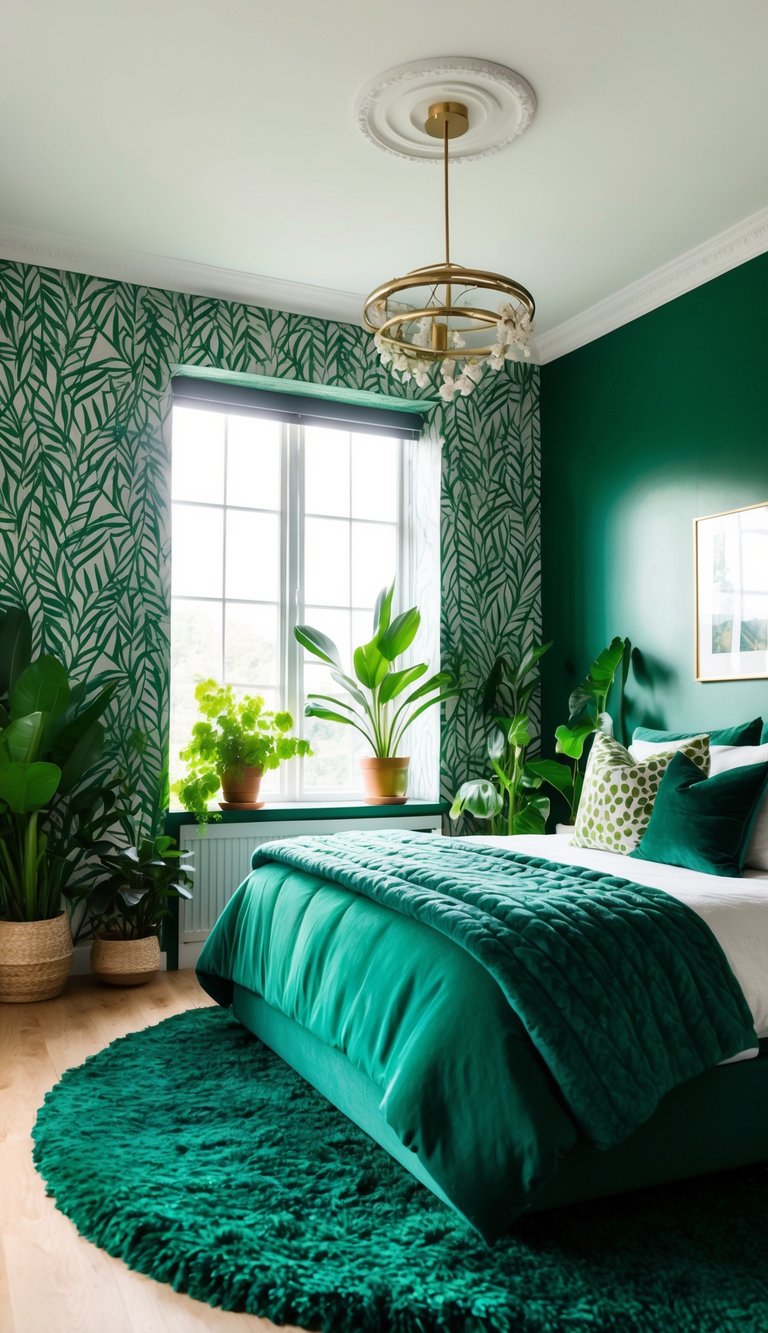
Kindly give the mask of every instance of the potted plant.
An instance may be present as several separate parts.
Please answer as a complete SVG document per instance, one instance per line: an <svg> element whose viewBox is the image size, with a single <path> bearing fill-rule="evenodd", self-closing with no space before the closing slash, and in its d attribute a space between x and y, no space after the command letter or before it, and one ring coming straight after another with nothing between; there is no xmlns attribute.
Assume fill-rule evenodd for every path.
<svg viewBox="0 0 768 1333"><path fill-rule="evenodd" d="M568 808L568 825L558 825L558 832L574 825L582 791L584 775L581 765L586 743L598 730L610 736L614 734L613 719L607 710L609 696L620 667L618 717L621 724L623 712L624 690L631 660L631 644L629 639L617 636L599 653L582 682L569 696L569 723L558 726L555 732L556 752L571 764L553 759L534 759L530 765L531 771L560 793Z"/></svg>
<svg viewBox="0 0 768 1333"><path fill-rule="evenodd" d="M172 901L179 898L190 900L193 869L189 861L192 852L178 850L173 838L163 835L137 838L132 845L102 853L101 864L109 872L107 877L94 886L86 897L88 922L93 936L90 959L92 973L105 983L116 985L137 985L149 981L160 968L161 958L159 935L163 921L170 915Z"/></svg>
<svg viewBox="0 0 768 1333"><path fill-rule="evenodd" d="M488 823L490 833L511 835L544 833L551 803L540 791L542 779L534 770L535 761L528 761L527 750L532 738L531 726L527 710L538 682L536 671L539 660L552 644L548 643L536 647L517 663L503 655L497 657L483 689L482 704L484 711L492 714L494 723L487 742L487 755L494 773L493 779L482 778L469 780L459 788L450 811L450 818L456 820L465 812Z"/></svg>
<svg viewBox="0 0 768 1333"><path fill-rule="evenodd" d="M102 749L104 730L99 718L113 694L114 684L103 686L88 700L86 684L70 685L64 666L48 654L31 661L31 626L25 610L13 608L0 615L0 901L0 1001L21 1002L51 998L62 990L70 969L73 939L63 900L82 873L85 854L96 847L115 796L93 773Z"/></svg>
<svg viewBox="0 0 768 1333"><path fill-rule="evenodd" d="M373 636L369 642L356 648L353 654L353 676L344 670L338 648L323 632L306 625L295 626L295 637L303 647L331 667L332 680L352 698L350 703L331 695L309 694L304 715L356 728L371 748L374 754L361 760L366 802L370 804L403 804L407 798L409 758L398 753L405 735L415 719L427 709L458 694L450 673L438 671L406 694L410 686L427 674L428 666L424 663L394 669L394 663L413 643L420 625L420 612L414 607L392 618L392 609L395 582L379 594L374 613Z"/></svg>
<svg viewBox="0 0 768 1333"><path fill-rule="evenodd" d="M288 734L294 724L290 713L266 711L262 697L245 695L238 700L232 688L207 679L196 686L195 695L202 719L193 725L191 743L180 753L187 766L187 774L172 787L184 808L195 813L201 823L207 821L209 804L221 789L224 799L220 803L223 809L257 809L262 803L258 799L261 779L264 771L277 768L282 761L298 756L309 756L312 752L307 741Z"/></svg>

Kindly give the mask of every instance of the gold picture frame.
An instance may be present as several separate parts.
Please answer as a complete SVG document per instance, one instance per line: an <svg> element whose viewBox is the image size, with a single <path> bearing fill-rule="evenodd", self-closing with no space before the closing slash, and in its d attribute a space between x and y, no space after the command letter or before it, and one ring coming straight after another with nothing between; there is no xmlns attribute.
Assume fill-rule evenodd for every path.
<svg viewBox="0 0 768 1333"><path fill-rule="evenodd" d="M697 518L694 523L695 627L695 677L699 682L744 680L768 678L768 505L768 501Z"/></svg>

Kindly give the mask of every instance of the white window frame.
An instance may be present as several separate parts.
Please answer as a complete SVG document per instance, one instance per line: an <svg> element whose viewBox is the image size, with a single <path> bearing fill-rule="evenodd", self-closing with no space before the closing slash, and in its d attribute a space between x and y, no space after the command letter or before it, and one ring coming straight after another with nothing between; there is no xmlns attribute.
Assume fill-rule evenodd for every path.
<svg viewBox="0 0 768 1333"><path fill-rule="evenodd" d="M304 426L291 421L280 421L281 451L279 594L281 629L278 651L278 706L293 714L295 734L304 736L306 721L303 708L305 650L295 641L294 628L305 620L305 605L303 592L305 509ZM397 520L396 604L399 610L412 605L414 520L411 479L406 442L395 430L385 438L399 440ZM305 790L304 759L295 759L279 765L280 790L269 797L274 802L295 804L342 804L361 800L360 787L350 790ZM271 512L276 511L227 504L225 447L224 503L180 500L174 503L224 510L222 598L181 596L177 600L204 600L218 603L222 609L222 679L225 684L226 636L226 604L243 600L226 597L226 511ZM352 435L366 433L364 429L329 420L327 427ZM385 525L383 521L355 516L349 506L350 539L352 522L374 526ZM222 405L221 415L253 415ZM194 404L182 402L178 403L188 411ZM354 611L352 604L346 608L331 608ZM171 643L171 669L173 664L173 647Z"/></svg>

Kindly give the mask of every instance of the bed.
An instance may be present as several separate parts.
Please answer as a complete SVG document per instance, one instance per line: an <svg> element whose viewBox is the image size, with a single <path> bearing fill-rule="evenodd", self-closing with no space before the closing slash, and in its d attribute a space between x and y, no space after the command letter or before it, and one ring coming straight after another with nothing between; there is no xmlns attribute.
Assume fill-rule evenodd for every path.
<svg viewBox="0 0 768 1333"><path fill-rule="evenodd" d="M460 839L393 833L291 839L259 848L252 873L227 906L202 952L197 973L204 988L441 1199L491 1242L525 1212L768 1159L768 878L726 879L572 846L568 836Z"/></svg>

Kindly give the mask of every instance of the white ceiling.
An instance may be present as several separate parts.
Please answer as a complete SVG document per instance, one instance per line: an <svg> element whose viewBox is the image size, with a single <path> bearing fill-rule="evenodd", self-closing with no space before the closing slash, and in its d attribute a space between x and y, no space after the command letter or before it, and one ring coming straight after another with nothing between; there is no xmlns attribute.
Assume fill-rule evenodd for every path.
<svg viewBox="0 0 768 1333"><path fill-rule="evenodd" d="M536 119L524 137L500 154L453 169L452 246L456 261L509 273L534 291L538 333L546 332L768 205L768 5L762 0L550 0L523 4L521 0L283 0L282 4L237 0L0 0L0 254L4 228L45 233L359 295L399 272L439 259L441 247L440 172L433 165L405 162L376 150L356 129L352 110L360 87L389 66L434 55L469 55L508 64L532 82L539 102Z"/></svg>

